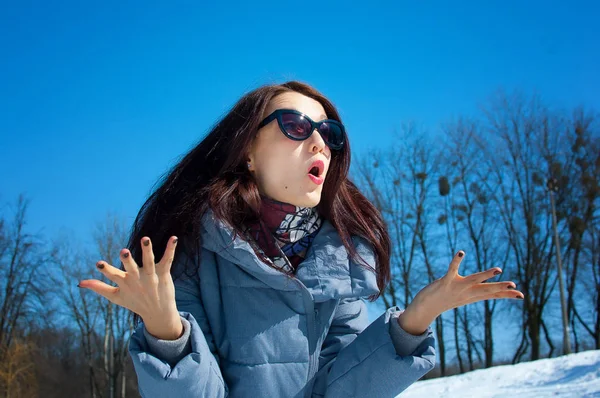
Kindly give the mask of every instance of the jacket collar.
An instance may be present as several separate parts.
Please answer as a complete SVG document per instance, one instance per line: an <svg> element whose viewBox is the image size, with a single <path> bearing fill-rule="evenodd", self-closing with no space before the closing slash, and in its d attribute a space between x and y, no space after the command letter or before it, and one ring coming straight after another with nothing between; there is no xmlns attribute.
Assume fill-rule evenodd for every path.
<svg viewBox="0 0 600 398"><path fill-rule="evenodd" d="M298 267L295 276L308 290L316 303L336 298L365 297L375 294L379 292L377 285L375 273L363 266L357 264L350 259L338 233L328 220L323 220L323 225L308 249L304 260ZM298 286L291 278L261 261L256 255L250 244L238 236L233 240L233 229L228 225L215 217L213 212L209 209L204 215L201 222L202 228L202 246L238 266L272 288L278 290L297 290ZM375 257L370 245L364 239L354 236L352 240L359 254L369 266L375 268Z"/></svg>

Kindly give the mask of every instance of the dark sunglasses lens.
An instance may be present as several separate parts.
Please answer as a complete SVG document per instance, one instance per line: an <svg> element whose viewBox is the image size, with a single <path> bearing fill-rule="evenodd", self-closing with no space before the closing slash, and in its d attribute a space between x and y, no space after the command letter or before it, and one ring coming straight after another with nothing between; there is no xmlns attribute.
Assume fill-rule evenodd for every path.
<svg viewBox="0 0 600 398"><path fill-rule="evenodd" d="M289 113L285 113L281 115L282 123L287 134L296 139L305 139L310 135L311 131L311 125L309 121L304 118L300 115Z"/></svg>
<svg viewBox="0 0 600 398"><path fill-rule="evenodd" d="M320 124L319 130L324 140L332 149L338 149L342 146L343 142L343 134L342 130L339 125L334 123L324 122Z"/></svg>

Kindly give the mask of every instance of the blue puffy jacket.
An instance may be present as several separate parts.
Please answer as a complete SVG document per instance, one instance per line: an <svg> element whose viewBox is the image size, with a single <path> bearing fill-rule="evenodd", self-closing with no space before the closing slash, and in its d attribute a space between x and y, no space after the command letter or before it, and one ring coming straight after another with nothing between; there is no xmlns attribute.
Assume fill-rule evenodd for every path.
<svg viewBox="0 0 600 398"><path fill-rule="evenodd" d="M145 397L394 397L433 368L435 361L434 337L430 327L420 336L411 335L400 328L396 319L403 311L394 305L369 325L365 298L378 292L375 274L350 260L338 234L331 224L325 221L298 268L295 280L261 262L249 244L239 237L232 241L233 232L209 210L202 219L202 248L199 272L194 278L182 277L175 280L176 303L184 326L184 334L177 341L158 340L145 331L142 322L132 336L129 349L137 374L140 394ZM375 262L372 248L362 238L352 237L361 257L374 267Z"/></svg>

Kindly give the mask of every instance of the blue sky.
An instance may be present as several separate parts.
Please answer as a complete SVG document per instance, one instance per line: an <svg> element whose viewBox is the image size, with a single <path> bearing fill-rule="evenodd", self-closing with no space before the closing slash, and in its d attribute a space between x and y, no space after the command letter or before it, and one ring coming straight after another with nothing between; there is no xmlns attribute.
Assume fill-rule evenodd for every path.
<svg viewBox="0 0 600 398"><path fill-rule="evenodd" d="M190 149L241 95L259 85L295 79L313 84L338 106L349 133L354 155L392 143L393 129L412 119L432 129L455 115L471 114L497 89L537 91L550 105L567 108L581 104L600 110L600 52L599 3L591 1L424 1L364 2L358 7L339 1L307 2L264 1L198 5L205 2L25 2L0 2L0 203L12 202L23 192L32 200L29 213L30 228L52 236L65 227L86 241L94 224L112 210L131 223L153 184L180 156Z"/></svg>

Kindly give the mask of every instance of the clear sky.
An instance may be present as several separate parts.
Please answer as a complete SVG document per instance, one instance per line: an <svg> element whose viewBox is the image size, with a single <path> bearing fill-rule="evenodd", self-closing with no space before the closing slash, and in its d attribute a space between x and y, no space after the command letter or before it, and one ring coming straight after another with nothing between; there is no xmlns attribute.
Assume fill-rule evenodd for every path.
<svg viewBox="0 0 600 398"><path fill-rule="evenodd" d="M393 130L405 121L414 120L432 128L454 116L475 113L479 104L499 88L539 92L550 104L566 108L582 104L600 110L600 3L595 1L414 1L361 2L360 7L342 1L180 2L105 1L99 2L63 1L56 2L0 1L0 203L13 202L20 192L32 199L29 215L30 227L51 236L64 227L86 240L94 223L112 210L131 223L156 180L196 143L239 97L259 85L295 79L313 84L338 106L356 156L371 147L384 147L392 141Z"/></svg>

